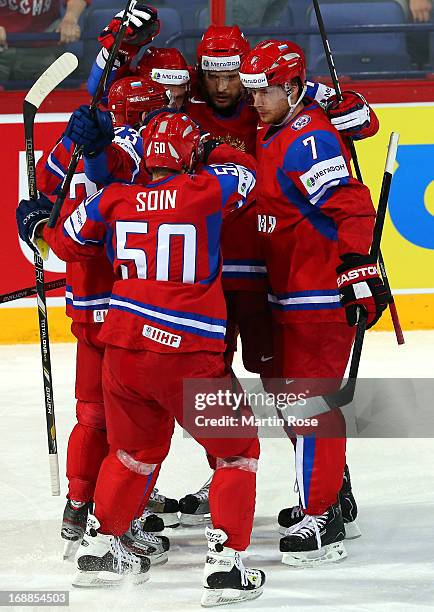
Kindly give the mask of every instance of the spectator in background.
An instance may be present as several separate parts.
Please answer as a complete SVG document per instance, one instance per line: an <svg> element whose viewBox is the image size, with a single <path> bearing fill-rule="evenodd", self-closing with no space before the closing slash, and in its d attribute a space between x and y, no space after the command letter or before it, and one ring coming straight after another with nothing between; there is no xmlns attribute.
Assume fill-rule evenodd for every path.
<svg viewBox="0 0 434 612"><path fill-rule="evenodd" d="M66 0L66 6L64 0L28 0L24 2L18 2L14 0L0 0L0 84L4 85L7 80L25 80L37 78L63 51L63 45L80 40L81 31L78 23L80 16L91 0ZM57 32L61 35L59 43L29 42L16 43L12 46L8 46L7 38L9 33L42 33L45 32ZM66 11L62 17L61 12L64 6Z"/></svg>
<svg viewBox="0 0 434 612"><path fill-rule="evenodd" d="M415 33L410 33L407 38L408 50L410 54L414 68L421 69L425 69L429 67L430 55L430 32L417 32ZM407 0L409 12L408 20L417 23L423 23L432 20L432 0Z"/></svg>
<svg viewBox="0 0 434 612"><path fill-rule="evenodd" d="M409 0L409 8L414 22L427 22L430 20L432 12L432 0Z"/></svg>
<svg viewBox="0 0 434 612"><path fill-rule="evenodd" d="M249 35L249 42L253 46L259 41L270 37L266 28L289 25L288 18L288 0L226 0L226 24L235 24L239 26L241 30L251 27L259 27L264 28L264 34L261 36L256 36ZM311 0L306 0L306 11L309 4ZM209 22L209 9L208 11L208 24Z"/></svg>

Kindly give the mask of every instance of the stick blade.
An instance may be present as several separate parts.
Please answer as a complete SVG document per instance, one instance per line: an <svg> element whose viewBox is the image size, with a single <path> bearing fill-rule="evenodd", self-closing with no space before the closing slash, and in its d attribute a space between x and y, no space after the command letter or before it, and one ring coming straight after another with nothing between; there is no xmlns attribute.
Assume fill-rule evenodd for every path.
<svg viewBox="0 0 434 612"><path fill-rule="evenodd" d="M24 99L31 104L37 109L48 95L52 91L68 76L78 67L78 60L76 56L70 52L66 52L57 59L49 67L39 78L32 87Z"/></svg>

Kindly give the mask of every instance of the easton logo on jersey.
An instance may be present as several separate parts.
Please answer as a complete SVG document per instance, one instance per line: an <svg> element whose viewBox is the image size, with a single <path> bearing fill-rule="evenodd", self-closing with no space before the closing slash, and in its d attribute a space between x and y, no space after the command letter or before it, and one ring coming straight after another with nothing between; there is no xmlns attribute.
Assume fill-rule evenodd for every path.
<svg viewBox="0 0 434 612"><path fill-rule="evenodd" d="M176 348L180 346L182 338L178 335L167 332L149 325L144 325L143 330L143 335L153 341Z"/></svg>

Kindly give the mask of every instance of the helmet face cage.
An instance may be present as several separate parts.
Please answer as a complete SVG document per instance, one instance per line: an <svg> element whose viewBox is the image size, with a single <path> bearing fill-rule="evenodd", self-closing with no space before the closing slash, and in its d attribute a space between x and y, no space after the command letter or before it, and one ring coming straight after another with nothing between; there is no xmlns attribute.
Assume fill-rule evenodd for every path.
<svg viewBox="0 0 434 612"><path fill-rule="evenodd" d="M178 172L191 171L199 160L201 142L200 131L196 123L183 113L161 113L152 119L141 133L144 146L144 164L149 171L155 168L167 168Z"/></svg>

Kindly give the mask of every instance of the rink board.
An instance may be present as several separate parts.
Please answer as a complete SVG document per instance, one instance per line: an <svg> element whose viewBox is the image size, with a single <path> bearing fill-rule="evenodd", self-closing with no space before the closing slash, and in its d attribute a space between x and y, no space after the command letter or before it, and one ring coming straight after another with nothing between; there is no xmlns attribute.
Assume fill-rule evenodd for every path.
<svg viewBox="0 0 434 612"><path fill-rule="evenodd" d="M382 245L382 250L390 282L395 294L403 329L423 329L434 328L434 214L434 138L429 126L434 125L434 103L388 104L374 106L381 122L381 130L375 138L357 143L357 150L364 179L371 190L374 202L378 202L389 136L392 130L399 132L401 137ZM17 239L15 221L15 203L27 195L23 132L20 115L0 115L0 133L2 141L9 144L0 151L0 163L8 180L4 183L7 206L3 207L0 251L2 262L11 262L10 267L4 266L0 280L0 294L34 285L33 255L29 248ZM38 336L37 315L30 299L0 306L0 343L35 342ZM40 113L35 128L36 157L40 156L42 150L51 148L69 115L60 113ZM54 341L67 341L72 339L69 329L71 321L64 315L61 298L62 291L49 293L56 298L53 306L49 308L50 337ZM46 266L46 282L64 276L64 264L51 254ZM392 324L387 313L375 328L379 330L390 330Z"/></svg>

